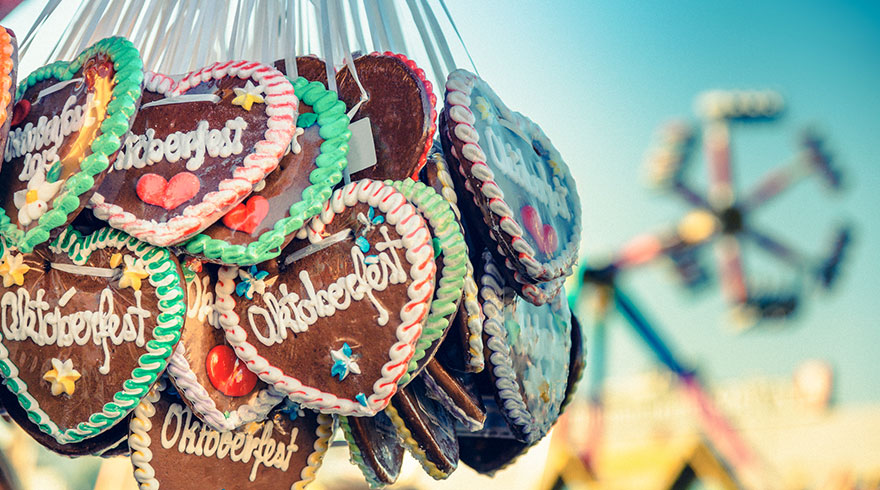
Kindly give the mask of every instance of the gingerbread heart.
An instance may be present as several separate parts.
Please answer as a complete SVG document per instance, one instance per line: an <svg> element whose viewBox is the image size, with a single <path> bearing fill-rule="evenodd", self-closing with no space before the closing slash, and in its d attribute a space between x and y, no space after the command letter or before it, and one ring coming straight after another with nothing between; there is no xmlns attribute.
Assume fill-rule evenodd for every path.
<svg viewBox="0 0 880 490"><path fill-rule="evenodd" d="M0 273L3 280L1 310L0 366L7 385L36 424L60 443L75 443L102 433L118 422L134 408L165 368L167 359L179 339L185 313L183 282L176 259L167 250L155 248L113 229L104 228L85 238L68 227L50 246L42 246L27 254L18 253L12 249L4 250Z"/></svg>
<svg viewBox="0 0 880 490"><path fill-rule="evenodd" d="M361 91L347 66L342 68L336 75L339 96L349 110L358 107L351 121L353 125L368 117L376 154L376 165L352 173L354 178L363 178L401 180L409 177L417 178L419 170L423 167L436 130L436 99L432 85L427 79L423 70L405 56L389 52L381 53L375 52L353 60L357 75L369 98L361 102Z"/></svg>
<svg viewBox="0 0 880 490"><path fill-rule="evenodd" d="M277 257L281 250L293 239L294 233L309 219L319 213L335 185L342 181L342 171L347 164L348 142L351 136L344 104L319 82L311 82L300 76L293 84L296 95L300 100L296 131L288 151L281 160L279 167L254 188L254 192L245 204L239 204L218 221L184 244L187 253L233 265L252 265Z"/></svg>
<svg viewBox="0 0 880 490"><path fill-rule="evenodd" d="M454 335L461 345L457 346L461 353L461 362L455 365L468 372L480 372L484 369L483 340L482 336L483 314L478 298L478 289L474 279L473 266L469 254L465 256L466 266L464 281L464 292L459 310L452 322L451 328L455 330ZM435 145L429 155L425 166L420 173L420 180L429 185L447 201L454 214L463 235L462 216L457 204L458 200L453 181L448 169L446 161L439 147Z"/></svg>
<svg viewBox="0 0 880 490"><path fill-rule="evenodd" d="M415 208L392 186L364 179L336 190L321 212L302 229L280 259L251 268L220 268L216 290L219 321L238 357L264 381L304 406L328 413L347 415L373 415L388 404L416 349L433 294L436 269L430 233Z"/></svg>
<svg viewBox="0 0 880 490"><path fill-rule="evenodd" d="M428 396L422 377L418 378L405 387L392 399L392 403L385 411L391 421L397 429L399 437L412 456L419 462L427 473L435 479L446 479L457 467L459 456L459 447L455 432L455 421L442 405Z"/></svg>
<svg viewBox="0 0 880 490"><path fill-rule="evenodd" d="M2 156L5 152L8 134L11 123L14 119L14 107L16 87L18 58L18 50L17 41L12 32L0 26L0 168L2 168ZM24 118L22 114L17 122Z"/></svg>
<svg viewBox="0 0 880 490"><path fill-rule="evenodd" d="M216 63L188 74L177 83L162 74L146 73L144 102L109 175L91 198L90 204L97 217L137 238L159 246L168 246L182 242L217 221L249 195L255 186L277 167L294 134L298 102L292 86L280 72L262 64L244 61Z"/></svg>
<svg viewBox="0 0 880 490"><path fill-rule="evenodd" d="M210 427L218 430L227 431L264 418L268 412L282 401L283 396L270 391L268 386L257 378L234 354L217 322L214 297L218 266L190 259L183 266L186 288L187 306L185 324L178 344L169 360L168 373L172 382L189 408Z"/></svg>
<svg viewBox="0 0 880 490"><path fill-rule="evenodd" d="M456 70L449 75L446 85L445 107L440 117L441 137L445 154L458 170L452 173L467 217L473 216L471 223L480 234L488 236L497 244L489 246L519 283L533 283L546 281L569 275L577 259L581 228L580 202L574 181L567 166L540 127L524 116L508 109L486 82L465 70ZM461 194L466 190L471 194L466 200Z"/></svg>
<svg viewBox="0 0 880 490"><path fill-rule="evenodd" d="M403 461L404 449L399 440L396 428L384 412L380 412L372 417L338 417L339 424L349 448L350 456L350 461L358 467L371 488L376 488L395 483L399 477Z"/></svg>
<svg viewBox="0 0 880 490"><path fill-rule="evenodd" d="M206 425L193 415L189 407L165 390L163 381L151 391L135 410L130 425L129 443L135 478L140 489L177 488L192 488L196 480L200 488L265 490L283 488L303 488L315 479L333 433L332 417L301 409L290 403L273 411L265 419L232 431L218 431Z"/></svg>
<svg viewBox="0 0 880 490"><path fill-rule="evenodd" d="M490 374L495 385L495 396L516 438L525 443L534 443L546 434L559 416L565 395L569 371L571 345L571 316L563 290L549 305L535 306L516 295L513 289L507 287L489 252L485 251L480 293L486 318L484 325L485 344L489 349L486 360L491 364Z"/></svg>
<svg viewBox="0 0 880 490"><path fill-rule="evenodd" d="M0 216L0 233L12 247L28 253L37 245L48 241L74 219L104 178L137 110L143 77L141 60L137 51L130 42L122 38L108 38L97 43L83 52L72 62L57 62L39 69L30 75L19 85L14 115L17 123L11 127L0 173L0 196L4 196Z"/></svg>
<svg viewBox="0 0 880 490"><path fill-rule="evenodd" d="M425 364L431 360L445 337L449 326L458 309L463 295L464 283L467 267L467 247L451 206L432 187L409 179L397 182L387 181L409 201L413 204L425 220L432 234L437 272L436 286L429 314L416 347L416 351L409 364L407 373L399 381L403 386L424 369Z"/></svg>

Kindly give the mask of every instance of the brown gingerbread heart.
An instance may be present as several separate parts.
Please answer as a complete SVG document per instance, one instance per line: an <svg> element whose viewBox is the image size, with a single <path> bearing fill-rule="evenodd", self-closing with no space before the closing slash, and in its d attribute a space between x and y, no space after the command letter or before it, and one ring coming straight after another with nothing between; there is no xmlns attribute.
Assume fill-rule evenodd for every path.
<svg viewBox="0 0 880 490"><path fill-rule="evenodd" d="M265 383L258 380L234 354L217 322L214 301L214 293L218 266L190 258L183 266L186 288L187 305L186 318L180 341L169 359L168 372L170 379L189 408L210 427L219 430L232 430L248 423L262 420L268 412L283 400L283 396L272 391Z"/></svg>
<svg viewBox="0 0 880 490"><path fill-rule="evenodd" d="M118 231L106 227L85 238L68 227L51 246L40 246L31 253L21 254L9 249L3 251L0 272L3 282L0 292L2 335L0 339L0 367L7 386L38 427L64 445L96 436L112 428L134 408L165 368L167 360L179 338L185 312L183 282L177 261L167 250L150 246Z"/></svg>
<svg viewBox="0 0 880 490"><path fill-rule="evenodd" d="M280 259L249 268L221 268L216 290L220 324L239 358L261 379L303 406L324 412L346 415L371 415L386 407L416 348L434 290L436 269L430 233L415 208L392 186L364 179L336 190L320 214L304 227Z"/></svg>
<svg viewBox="0 0 880 490"><path fill-rule="evenodd" d="M333 418L288 404L270 413L266 419L232 431L221 432L211 428L196 418L187 406L164 390L164 382L152 390L135 410L130 425L129 443L135 478L141 489L172 488L192 488L195 477L202 488L255 489L301 488L314 480L333 433Z"/></svg>
<svg viewBox="0 0 880 490"><path fill-rule="evenodd" d="M91 198L90 204L97 217L141 240L160 246L179 243L213 224L251 193L254 186L277 167L294 134L298 102L291 84L279 71L262 64L244 61L230 61L216 63L188 74L178 82L162 74L146 73L144 101L109 175Z"/></svg>
<svg viewBox="0 0 880 490"><path fill-rule="evenodd" d="M355 114L351 116L352 127L368 117L375 149L376 165L359 171L352 170L353 178L360 178L401 180L409 177L417 178L418 172L424 165L436 128L436 96L424 72L411 60L402 55L389 52L381 53L375 52L355 59L354 64L358 78L368 95L368 99L361 103L361 91L347 66L342 68L336 75L339 97L346 105L349 111L358 106Z"/></svg>

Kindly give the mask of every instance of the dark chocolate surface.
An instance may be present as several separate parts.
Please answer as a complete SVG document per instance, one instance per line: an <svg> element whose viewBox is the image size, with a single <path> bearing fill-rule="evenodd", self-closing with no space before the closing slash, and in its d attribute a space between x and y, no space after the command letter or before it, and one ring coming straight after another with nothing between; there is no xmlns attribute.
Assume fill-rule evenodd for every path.
<svg viewBox="0 0 880 490"><path fill-rule="evenodd" d="M455 432L455 422L451 415L435 400L428 396L422 379L418 378L401 390L392 399L392 404L411 433L413 439L424 452L427 460L435 465L438 470L448 475L457 468L459 457L459 447Z"/></svg>
<svg viewBox="0 0 880 490"><path fill-rule="evenodd" d="M423 376L426 376L425 383L427 388L432 382L438 388L454 403L456 408L462 411L461 415L454 410L449 410L449 413L467 427L473 428L476 424L480 426L485 422L486 415L485 409L474 386L466 381L467 374L454 374L446 369L438 360L434 359L429 363ZM442 396L435 396L429 387L427 394L443 404ZM461 419L462 414L467 420Z"/></svg>
<svg viewBox="0 0 880 490"><path fill-rule="evenodd" d="M327 79L325 64L323 60L314 56L300 56L296 57L297 71L297 75L306 78L307 80L320 82L326 85ZM283 73L289 76L286 70L286 64L284 58L274 62L274 67Z"/></svg>
<svg viewBox="0 0 880 490"><path fill-rule="evenodd" d="M383 484L392 484L398 480L403 460L404 449L400 442L392 423L384 412L379 412L373 417L346 417L350 430L350 434L361 455L362 462L373 474L364 476Z"/></svg>
<svg viewBox="0 0 880 490"><path fill-rule="evenodd" d="M422 164L421 158L434 132L432 117L433 102L429 91L416 72L403 61L393 56L372 54L359 57L353 61L358 77L370 98L360 106L351 123L369 116L377 158L377 165L353 174L352 179L400 180L416 175ZM348 68L344 67L336 75L339 96L346 104L347 110L351 110L361 99L360 90Z"/></svg>
<svg viewBox="0 0 880 490"><path fill-rule="evenodd" d="M487 417L484 427L481 431L472 433L459 432L458 437L461 461L479 473L491 475L512 463L519 457L527 452L533 445L521 442L513 438L504 417L492 398L484 399L487 412Z"/></svg>

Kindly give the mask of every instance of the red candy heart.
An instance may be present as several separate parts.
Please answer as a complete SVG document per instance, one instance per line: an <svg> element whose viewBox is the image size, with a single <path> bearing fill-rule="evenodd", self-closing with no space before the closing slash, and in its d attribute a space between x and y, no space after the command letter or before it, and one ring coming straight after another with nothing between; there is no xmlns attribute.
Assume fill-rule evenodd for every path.
<svg viewBox="0 0 880 490"><path fill-rule="evenodd" d="M200 189L200 183L197 176L189 172L182 172L177 174L168 181L156 174L151 173L145 174L137 181L136 190L138 197L147 204L155 205L168 210L172 210L194 197Z"/></svg>
<svg viewBox="0 0 880 490"><path fill-rule="evenodd" d="M554 253L558 247L558 237L554 228L548 224L543 224L539 213L532 205L526 205L521 208L521 215L525 228L537 243L540 251L547 255Z"/></svg>
<svg viewBox="0 0 880 490"><path fill-rule="evenodd" d="M246 368L245 364L236 357L232 348L224 344L213 347L209 352L206 359L207 374L213 386L226 396L237 397L248 395L255 387L257 382L257 376Z"/></svg>
<svg viewBox="0 0 880 490"><path fill-rule="evenodd" d="M267 215L269 210L269 203L266 198L259 196L253 196L245 203L240 203L222 218L223 224L230 229L234 231L239 231L250 234L255 230Z"/></svg>

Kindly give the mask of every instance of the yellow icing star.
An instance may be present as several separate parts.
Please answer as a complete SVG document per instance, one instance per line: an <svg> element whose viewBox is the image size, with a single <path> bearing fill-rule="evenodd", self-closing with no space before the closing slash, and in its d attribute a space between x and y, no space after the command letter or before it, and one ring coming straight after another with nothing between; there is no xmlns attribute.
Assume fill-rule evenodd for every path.
<svg viewBox="0 0 880 490"><path fill-rule="evenodd" d="M121 253L116 253L111 256L109 263L111 268L116 268L122 261L122 257L123 257Z"/></svg>
<svg viewBox="0 0 880 490"><path fill-rule="evenodd" d="M237 87L233 89L236 96L232 101L233 105L241 105L245 110L250 111L253 103L264 103L264 99L262 95L263 89L261 85L255 87L251 81L249 80L244 88Z"/></svg>
<svg viewBox="0 0 880 490"><path fill-rule="evenodd" d="M75 382L82 376L73 366L71 358L62 362L55 357L51 361L53 368L43 375L43 379L51 383L51 392L53 396L58 396L65 392L68 395L73 395L75 388Z"/></svg>
<svg viewBox="0 0 880 490"><path fill-rule="evenodd" d="M0 275L3 279L3 287L9 287L15 284L15 285L22 286L24 282L24 274L30 270L30 267L23 263L23 255L13 255L12 253L6 252L3 263L0 263Z"/></svg>
<svg viewBox="0 0 880 490"><path fill-rule="evenodd" d="M246 429L245 429L248 434L252 435L256 433L260 428L261 424L257 422L252 422L248 424L247 423Z"/></svg>
<svg viewBox="0 0 880 490"><path fill-rule="evenodd" d="M135 260L132 256L126 255L124 259L125 266L123 272L122 277L119 282L119 287L122 288L130 287L136 291L139 291L141 287L141 281L149 276L149 274L144 268L140 260Z"/></svg>
<svg viewBox="0 0 880 490"><path fill-rule="evenodd" d="M485 120L490 118L491 114L488 101L482 96L478 96L475 101L477 101L476 106L481 115L481 119Z"/></svg>
<svg viewBox="0 0 880 490"><path fill-rule="evenodd" d="M558 163L554 160L550 159L548 163L552 169L554 175L561 175L562 171Z"/></svg>

